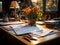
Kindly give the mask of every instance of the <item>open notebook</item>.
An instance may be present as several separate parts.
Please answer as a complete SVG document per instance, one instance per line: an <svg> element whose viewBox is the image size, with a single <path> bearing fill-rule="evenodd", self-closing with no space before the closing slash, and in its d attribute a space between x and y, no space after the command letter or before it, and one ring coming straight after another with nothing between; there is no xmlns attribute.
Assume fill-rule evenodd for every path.
<svg viewBox="0 0 60 45"><path fill-rule="evenodd" d="M21 24L19 25L12 25L8 26L11 28L9 28L9 32L17 35L22 35L23 34L30 33L42 36L47 36L45 35L56 33L58 31L54 30L46 30L39 27L39 25L35 26L37 27L33 26L26 26Z"/></svg>

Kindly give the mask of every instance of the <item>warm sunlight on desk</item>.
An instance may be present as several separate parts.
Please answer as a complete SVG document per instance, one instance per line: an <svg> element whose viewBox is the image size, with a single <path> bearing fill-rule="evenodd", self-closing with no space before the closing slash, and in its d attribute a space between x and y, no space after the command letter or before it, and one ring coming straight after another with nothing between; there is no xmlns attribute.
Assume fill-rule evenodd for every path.
<svg viewBox="0 0 60 45"><path fill-rule="evenodd" d="M26 26L26 24L20 23L19 24L16 24L16 23L18 23L17 21L16 23L14 21L13 24L12 23L9 23L7 22L7 23L3 23L3 24L11 24L6 26L0 26L0 28L2 28L4 31L8 32L10 34L15 37L16 39L22 41L24 43L28 45L35 45L40 43L46 42L46 41L53 40L53 39L58 37L58 34L57 35L58 31L52 29L49 29L47 27L44 27L43 25L38 25L35 27L34 26ZM1 22L0 24L2 24ZM21 34L23 34L22 36ZM27 41L26 38L27 38ZM29 35L31 35L29 36ZM30 36L32 36L30 37ZM15 24L14 23L15 23ZM12 25L11 25L12 24ZM6 30L5 29L6 29ZM14 31L13 31L14 30ZM28 38L29 37L29 38Z"/></svg>
<svg viewBox="0 0 60 45"><path fill-rule="evenodd" d="M41 38L39 39L35 37L32 37L37 40L35 41L36 40L31 40L31 43L34 44L38 44L38 43L43 41L45 39Z"/></svg>

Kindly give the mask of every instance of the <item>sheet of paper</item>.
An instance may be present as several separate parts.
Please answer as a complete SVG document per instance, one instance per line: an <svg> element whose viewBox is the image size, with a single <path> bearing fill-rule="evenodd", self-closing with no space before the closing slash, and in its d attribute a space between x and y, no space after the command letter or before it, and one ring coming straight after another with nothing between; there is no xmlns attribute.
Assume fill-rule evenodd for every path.
<svg viewBox="0 0 60 45"><path fill-rule="evenodd" d="M52 31L55 31L53 30L47 30L43 29L38 26L34 27L36 26L31 26L19 25L15 26L17 25L10 25L14 31L15 31L17 35L25 34L26 33L30 33L42 36L44 36L48 34Z"/></svg>
<svg viewBox="0 0 60 45"><path fill-rule="evenodd" d="M44 22L42 21L36 21L37 24L44 24Z"/></svg>
<svg viewBox="0 0 60 45"><path fill-rule="evenodd" d="M23 22L16 21L14 22L0 22L0 25L8 25L19 24Z"/></svg>

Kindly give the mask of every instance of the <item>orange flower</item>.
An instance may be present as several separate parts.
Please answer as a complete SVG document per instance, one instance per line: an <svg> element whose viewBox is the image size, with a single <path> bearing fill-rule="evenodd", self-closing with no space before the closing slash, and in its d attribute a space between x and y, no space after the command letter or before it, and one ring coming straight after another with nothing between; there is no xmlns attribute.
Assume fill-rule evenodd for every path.
<svg viewBox="0 0 60 45"><path fill-rule="evenodd" d="M26 14L27 13L24 8L22 11L23 14Z"/></svg>
<svg viewBox="0 0 60 45"><path fill-rule="evenodd" d="M32 14L34 12L34 8L32 8L31 11Z"/></svg>
<svg viewBox="0 0 60 45"><path fill-rule="evenodd" d="M39 6L37 4L34 8L35 11L39 10Z"/></svg>
<svg viewBox="0 0 60 45"><path fill-rule="evenodd" d="M31 11L30 7L28 7L22 10L22 14L27 15L31 12Z"/></svg>
<svg viewBox="0 0 60 45"><path fill-rule="evenodd" d="M39 6L35 5L37 6L31 7L33 8L29 7L28 7L24 9L22 9L22 14L26 15L29 19L36 19L38 15L37 13L39 9Z"/></svg>

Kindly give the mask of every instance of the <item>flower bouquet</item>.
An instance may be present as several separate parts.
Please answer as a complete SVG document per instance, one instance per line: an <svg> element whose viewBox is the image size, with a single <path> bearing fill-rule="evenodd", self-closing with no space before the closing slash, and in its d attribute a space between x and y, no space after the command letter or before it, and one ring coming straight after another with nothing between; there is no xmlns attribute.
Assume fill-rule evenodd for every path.
<svg viewBox="0 0 60 45"><path fill-rule="evenodd" d="M29 21L29 25L32 25L30 26L35 25L36 25L36 20L38 19L39 15L38 11L39 13L39 6L37 5L33 7L28 7L24 9L22 9L22 14L26 15L26 17L27 17Z"/></svg>

